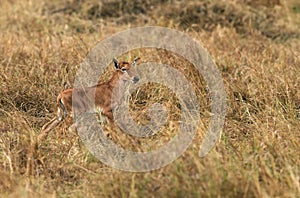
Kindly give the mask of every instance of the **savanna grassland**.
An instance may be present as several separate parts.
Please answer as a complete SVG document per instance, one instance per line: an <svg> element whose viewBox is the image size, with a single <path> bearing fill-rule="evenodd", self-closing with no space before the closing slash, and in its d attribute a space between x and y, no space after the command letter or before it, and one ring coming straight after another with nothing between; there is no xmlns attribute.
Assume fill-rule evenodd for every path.
<svg viewBox="0 0 300 198"><path fill-rule="evenodd" d="M149 1L135 0L131 1L63 0L0 0L0 197L254 197L300 197L300 3L296 0L239 0L219 1L215 0L193 1ZM227 112L222 135L216 147L202 159L197 154L209 122L210 114L210 96L205 82L192 66L180 57L162 50L142 49L128 53L118 59L130 60L135 56L141 56L141 62L154 61L169 64L183 73L193 85L197 94L202 117L197 135L185 153L172 163L160 169L143 173L124 172L107 166L90 154L76 132L69 131L68 127L73 120L68 119L52 131L46 140L36 142L42 126L56 114L56 97L62 90L72 87L76 73L87 54L98 42L118 32L129 28L152 25L172 28L182 31L201 42L216 62L222 76L227 96ZM130 104L131 112L140 123L147 119L147 107L158 100L168 108L168 123L161 132L152 138L139 140L112 131L111 138L126 148L138 151L154 149L168 141L176 134L175 130L178 126L180 110L176 96L164 86L151 84L141 87L139 92L134 93ZM113 69L110 66L106 73L99 77L101 81L109 78Z"/></svg>

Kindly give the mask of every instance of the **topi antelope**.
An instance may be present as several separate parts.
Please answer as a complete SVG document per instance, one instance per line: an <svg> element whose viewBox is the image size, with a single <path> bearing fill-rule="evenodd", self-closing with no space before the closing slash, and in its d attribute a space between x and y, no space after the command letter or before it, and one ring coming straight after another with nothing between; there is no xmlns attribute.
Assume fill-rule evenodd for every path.
<svg viewBox="0 0 300 198"><path fill-rule="evenodd" d="M135 66L137 60L141 58L136 58L132 63L126 62L119 62L115 59L113 59L115 70L110 80L106 82L97 84L93 86L80 89L68 89L60 93L57 99L57 116L52 119L42 127L42 130L39 139L46 137L50 131L65 119L69 114L71 117L74 112L72 105L76 110L89 112L87 111L95 111L95 109L101 109L101 114L105 116L110 123L114 122L113 118L113 114L112 110L115 108L116 104L111 104L111 99L113 91L115 87L121 85L118 83L120 80L125 81L131 81L136 84L139 80L133 67ZM88 102L90 97L94 97L94 104L89 106ZM73 97L74 94L77 97Z"/></svg>

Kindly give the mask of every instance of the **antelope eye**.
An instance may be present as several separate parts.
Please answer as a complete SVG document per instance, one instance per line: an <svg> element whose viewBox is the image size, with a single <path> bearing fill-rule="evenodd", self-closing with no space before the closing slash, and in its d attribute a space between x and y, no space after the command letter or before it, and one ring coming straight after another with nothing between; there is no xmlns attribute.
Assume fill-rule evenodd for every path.
<svg viewBox="0 0 300 198"><path fill-rule="evenodd" d="M120 69L124 72L126 72L126 68L124 68Z"/></svg>

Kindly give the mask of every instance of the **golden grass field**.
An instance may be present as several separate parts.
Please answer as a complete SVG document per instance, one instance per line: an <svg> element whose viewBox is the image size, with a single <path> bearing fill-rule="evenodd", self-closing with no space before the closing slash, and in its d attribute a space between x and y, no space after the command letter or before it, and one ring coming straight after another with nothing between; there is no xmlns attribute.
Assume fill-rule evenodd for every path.
<svg viewBox="0 0 300 198"><path fill-rule="evenodd" d="M296 0L239 0L219 1L215 0L193 1L164 1L136 0L130 1L66 0L0 0L0 182L0 197L254 197L300 197L300 3ZM68 127L73 120L69 119L52 131L44 141L37 143L37 138L42 126L56 114L56 96L63 90L72 86L78 68L90 50L100 41L120 31L136 26L154 25L172 28L182 31L201 42L216 62L223 79L227 95L227 113L222 135L216 147L204 158L199 158L198 153L210 116L210 98L205 82L192 66L177 56L162 50L141 49L123 56L124 60L139 54L141 62L154 61L169 64L183 73L192 82L197 94L202 117L197 135L185 153L172 163L160 169L143 173L126 172L114 169L106 165L90 154L76 132L69 132ZM180 112L175 95L163 86L151 84L140 88L140 92L134 93L130 105L132 113L140 123L147 118L147 106L159 100L169 109L168 123L160 133L148 140L133 138L112 130L111 138L126 148L138 151L154 149L170 140L175 134ZM111 66L104 76L98 77L102 80L108 79L112 71Z"/></svg>

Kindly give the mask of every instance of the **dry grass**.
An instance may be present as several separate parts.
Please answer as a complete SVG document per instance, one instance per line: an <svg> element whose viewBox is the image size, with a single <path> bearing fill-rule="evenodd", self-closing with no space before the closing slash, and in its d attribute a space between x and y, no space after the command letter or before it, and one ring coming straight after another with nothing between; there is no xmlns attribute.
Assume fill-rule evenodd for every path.
<svg viewBox="0 0 300 198"><path fill-rule="evenodd" d="M180 1L144 1L136 0L129 3L114 1L104 3L94 0L45 1L29 0L20 1L8 0L1 0L0 5L0 165L0 196L5 197L114 197L198 197L300 197L300 43L300 5L297 0L232 1L191 1L187 3ZM55 107L55 99L58 93L67 87L71 87L79 65L97 42L114 33L133 26L158 25L175 28L186 32L203 43L216 62L222 74L228 96L226 121L220 143L204 158L198 158L198 150L202 140L201 131L205 131L209 118L210 101L204 82L180 57L161 51L152 51L142 50L138 52L145 62L152 60L171 64L185 74L196 88L203 118L198 135L185 153L170 165L155 171L144 173L132 173L115 170L101 163L88 152L78 135L67 131L69 120L53 131L48 139L36 146L35 142L42 125L54 115ZM160 101L166 103L170 111L169 123L161 134L149 140L132 140L119 134L112 135L114 139L128 149L143 150L155 148L169 140L175 133L178 109L176 99L168 89L150 84L134 95L131 105L133 114L140 112L147 114L145 105L139 106L138 103ZM109 70L101 79L106 79L110 74ZM172 98L171 103L165 98Z"/></svg>

